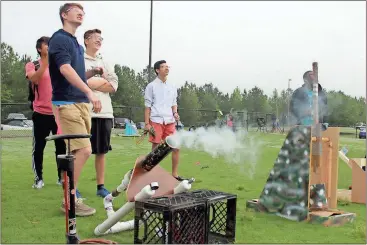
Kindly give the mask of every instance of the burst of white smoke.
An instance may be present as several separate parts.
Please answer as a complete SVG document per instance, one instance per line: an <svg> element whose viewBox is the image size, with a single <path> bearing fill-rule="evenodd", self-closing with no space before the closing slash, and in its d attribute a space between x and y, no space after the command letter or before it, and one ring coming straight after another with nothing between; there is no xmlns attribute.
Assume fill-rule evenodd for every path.
<svg viewBox="0 0 367 245"><path fill-rule="evenodd" d="M175 146L175 148L185 148L198 151L203 151L209 154L214 158L223 157L226 162L240 165L241 170L247 172L251 178L254 174L259 151L260 144L261 143L254 138L249 136L246 131L238 131L234 132L230 129L226 127L210 127L208 128L199 128L194 131L190 131L180 130L170 137L170 145Z"/></svg>

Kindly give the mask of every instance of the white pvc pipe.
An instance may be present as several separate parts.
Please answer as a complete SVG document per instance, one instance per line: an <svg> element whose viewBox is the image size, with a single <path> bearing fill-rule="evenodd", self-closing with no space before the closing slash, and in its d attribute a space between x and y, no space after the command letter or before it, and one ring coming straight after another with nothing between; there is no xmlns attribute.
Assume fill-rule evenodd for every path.
<svg viewBox="0 0 367 245"><path fill-rule="evenodd" d="M101 224L96 227L94 231L94 234L98 236L101 235L110 233L109 229L115 225L119 220L125 216L135 207L135 201L141 201L145 199L147 199L151 197L155 194L155 190L157 189L158 183L154 182L153 183L144 187L134 198L134 202L128 202L124 204L121 208L114 213L110 213L109 217ZM124 223L126 222L121 222Z"/></svg>
<svg viewBox="0 0 367 245"><path fill-rule="evenodd" d="M118 233L124 231L133 230L134 228L134 220L128 220L130 221L122 222L118 222L108 230L107 231L104 235L112 233Z"/></svg>
<svg viewBox="0 0 367 245"><path fill-rule="evenodd" d="M176 194L185 192L191 189L191 183L194 182L194 179L190 179L192 180L184 180L179 183L174 189L173 193Z"/></svg>
<svg viewBox="0 0 367 245"><path fill-rule="evenodd" d="M126 190L130 181L131 176L132 172L132 170L129 170L124 176L124 177L121 183L116 189L117 191L121 193L122 192Z"/></svg>
<svg viewBox="0 0 367 245"><path fill-rule="evenodd" d="M113 209L113 200L117 197L112 196L112 193L108 194L103 200L103 204L106 211L108 217L114 214L115 213ZM129 170L124 176L124 177L121 183L116 189L116 191L120 193L126 190L128 186L131 177L132 171L133 170Z"/></svg>
<svg viewBox="0 0 367 245"><path fill-rule="evenodd" d="M115 197L113 197L111 193L107 195L103 200L104 207L107 213L107 217L108 217L114 214L115 213L113 209L113 205L112 203Z"/></svg>

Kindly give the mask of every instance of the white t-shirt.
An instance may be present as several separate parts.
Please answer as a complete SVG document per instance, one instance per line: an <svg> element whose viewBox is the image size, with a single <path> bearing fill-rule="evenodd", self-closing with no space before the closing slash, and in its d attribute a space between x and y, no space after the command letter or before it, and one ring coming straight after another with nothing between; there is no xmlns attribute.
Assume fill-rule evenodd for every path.
<svg viewBox="0 0 367 245"><path fill-rule="evenodd" d="M96 58L92 57L85 53L84 55L85 63L85 67L86 71L90 70L94 67L103 67L107 73L107 79L115 90L116 91L118 87L118 80L117 76L114 72L113 68L109 67L101 58L97 57ZM114 118L113 113L113 109L111 100L110 96L108 92L102 92L94 90L95 95L100 99L102 107L101 111L99 113L95 113L91 110L91 117L94 118ZM100 75L95 75L95 77L100 77Z"/></svg>

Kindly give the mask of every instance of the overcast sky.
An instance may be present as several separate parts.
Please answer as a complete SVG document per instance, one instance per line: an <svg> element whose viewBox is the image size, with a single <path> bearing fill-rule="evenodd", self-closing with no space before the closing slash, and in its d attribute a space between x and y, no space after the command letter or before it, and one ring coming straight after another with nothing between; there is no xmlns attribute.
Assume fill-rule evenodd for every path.
<svg viewBox="0 0 367 245"><path fill-rule="evenodd" d="M242 90L258 85L269 95L274 88L283 89L287 87L288 79L292 79L291 88L295 89L302 84L302 73L312 68L312 61L319 61L319 81L327 89L341 90L353 96L365 96L366 80L366 1L354 2L320 2L316 1L304 2L289 2L205 1L201 2L191 1L154 1L153 28L153 47L152 58L153 62L164 58L171 67L169 81L179 86L187 81L202 85L206 82L211 82L224 92L231 92L237 85ZM130 2L82 2L86 13L84 22L77 32L78 40L83 44L82 35L87 29L101 28L104 39L102 54L109 63L129 66L139 72L149 63L149 29L150 1ZM15 1L7 2L1 1L1 41L10 44L21 54L26 53L36 58L35 41L41 36L46 35L51 36L57 29L62 28L58 13L59 8L64 2L47 2Z"/></svg>

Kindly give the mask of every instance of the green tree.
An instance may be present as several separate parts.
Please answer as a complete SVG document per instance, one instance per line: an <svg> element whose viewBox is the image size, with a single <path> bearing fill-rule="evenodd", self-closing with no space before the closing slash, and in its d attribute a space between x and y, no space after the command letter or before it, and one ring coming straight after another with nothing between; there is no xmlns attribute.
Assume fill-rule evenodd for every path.
<svg viewBox="0 0 367 245"><path fill-rule="evenodd" d="M192 86L189 85L188 82L185 82L185 85L179 89L178 104L179 108L183 108L179 110L180 117L182 122L186 125L195 125L199 120L200 122L200 113L197 112L200 108L200 106L199 99L195 91Z"/></svg>
<svg viewBox="0 0 367 245"><path fill-rule="evenodd" d="M276 113L279 118L288 114L288 103L294 90L290 89L282 90L274 89L271 96L267 96L262 89L256 86L252 88L245 88L241 94L239 87L235 88L231 94L221 92L220 90L211 83L207 83L202 86L198 86L193 83L186 82L182 87L178 88L178 107L181 108L180 113L183 123L187 125L194 124L197 122L205 123L214 120L217 116L216 110L220 110L224 113L228 113L231 109L236 110L246 110L249 112L258 112L262 114L269 113ZM116 117L128 117L136 121L140 121L144 120L144 92L148 83L153 80L156 76L152 67L145 67L142 71L137 72L127 66L123 66L116 64L114 68L119 80L119 87L116 93L111 94L113 105L118 107L114 109ZM25 75L25 64L32 59L27 55L19 55L9 44L1 43L1 93L2 103L27 103L28 91L28 85ZM366 105L364 97L357 98L347 95L341 91L337 91L331 90L326 92L328 100L328 110L327 121L334 126L352 126L359 122L364 122L366 117L366 113L365 109ZM18 112L27 114L27 106L19 110L12 107L2 107L2 115L6 116L9 112ZM151 78L148 82L148 71L151 70ZM125 106L129 108L121 108Z"/></svg>
<svg viewBox="0 0 367 245"><path fill-rule="evenodd" d="M243 110L242 96L239 88L237 87L236 87L230 97L230 99L229 101L232 109L233 108L235 110Z"/></svg>

